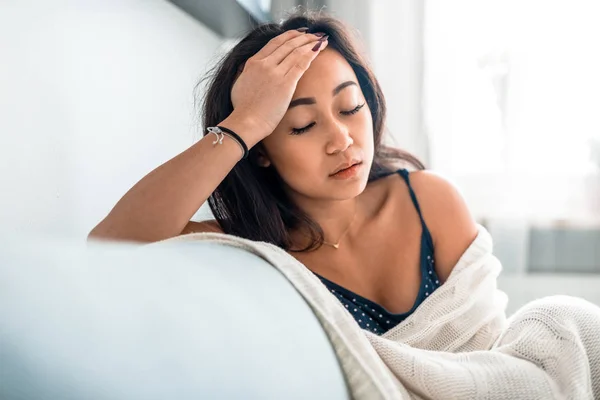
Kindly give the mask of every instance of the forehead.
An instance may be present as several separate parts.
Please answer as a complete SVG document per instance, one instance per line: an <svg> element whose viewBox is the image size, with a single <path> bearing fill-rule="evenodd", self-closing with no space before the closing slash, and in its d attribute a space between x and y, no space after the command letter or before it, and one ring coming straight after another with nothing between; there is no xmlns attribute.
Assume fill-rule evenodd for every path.
<svg viewBox="0 0 600 400"><path fill-rule="evenodd" d="M311 96L323 91L331 92L332 89L339 84L348 80L358 82L354 71L350 65L342 55L333 49L326 48L312 61L311 65L299 81L296 90L296 97L304 95Z"/></svg>

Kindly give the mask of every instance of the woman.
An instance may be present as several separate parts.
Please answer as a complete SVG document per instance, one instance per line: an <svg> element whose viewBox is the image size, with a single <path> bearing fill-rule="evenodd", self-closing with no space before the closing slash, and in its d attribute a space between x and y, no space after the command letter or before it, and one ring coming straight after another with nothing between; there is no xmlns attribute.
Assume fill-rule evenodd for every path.
<svg viewBox="0 0 600 400"><path fill-rule="evenodd" d="M420 162L406 153L382 146L382 139L386 110L382 90L341 23L333 18L306 14L293 16L280 24L268 24L256 28L228 53L214 71L203 105L203 124L208 129L203 139L147 175L128 192L90 234L91 238L151 242L194 232L224 232L253 240L270 242L285 249L317 275L348 309L362 328L381 334L399 323L414 311L448 276L460 257L477 235L477 227L457 190L444 179L426 171ZM214 221L194 222L189 220L207 199L215 217ZM398 162L408 163L416 173L399 168Z"/></svg>

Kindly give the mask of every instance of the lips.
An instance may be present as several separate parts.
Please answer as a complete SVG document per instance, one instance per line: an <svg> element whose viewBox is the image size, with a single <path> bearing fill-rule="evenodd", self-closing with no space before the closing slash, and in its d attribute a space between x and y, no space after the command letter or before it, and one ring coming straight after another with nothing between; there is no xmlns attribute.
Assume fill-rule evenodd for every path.
<svg viewBox="0 0 600 400"><path fill-rule="evenodd" d="M359 160L352 160L351 162L347 162L338 166L334 171L334 172L329 175L332 176L338 173L339 172L349 168L353 166L361 163L361 161Z"/></svg>

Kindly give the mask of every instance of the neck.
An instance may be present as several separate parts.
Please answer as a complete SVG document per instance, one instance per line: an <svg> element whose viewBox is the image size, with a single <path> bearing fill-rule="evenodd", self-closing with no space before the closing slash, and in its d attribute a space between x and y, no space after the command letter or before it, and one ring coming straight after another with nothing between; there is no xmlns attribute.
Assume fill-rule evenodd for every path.
<svg viewBox="0 0 600 400"><path fill-rule="evenodd" d="M351 235L352 228L356 228L356 220L360 213L358 198L354 198L347 200L339 201L317 202L312 202L309 204L301 204L300 207L305 212L322 228L324 235L324 240L331 244L337 243L341 237L346 242ZM304 229L292 235L295 242L299 239L299 243L306 244L309 232Z"/></svg>

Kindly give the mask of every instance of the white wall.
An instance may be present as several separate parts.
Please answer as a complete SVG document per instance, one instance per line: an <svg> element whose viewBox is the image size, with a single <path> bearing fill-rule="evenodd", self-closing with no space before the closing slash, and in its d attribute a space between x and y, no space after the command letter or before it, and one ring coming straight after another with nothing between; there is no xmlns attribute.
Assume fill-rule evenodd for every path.
<svg viewBox="0 0 600 400"><path fill-rule="evenodd" d="M221 43L220 38L165 0L74 0L52 1L13 0L0 2L0 161L0 227L4 232L83 236L101 219L130 187L152 169L190 146L198 135L193 106L193 88Z"/></svg>
<svg viewBox="0 0 600 400"><path fill-rule="evenodd" d="M372 30L370 34L372 57L376 74L386 98L388 109L387 125L392 136L394 145L410 152L427 164L429 156L426 132L423 125L422 104L423 38L423 0L374 0L370 2L372 10L370 16Z"/></svg>

